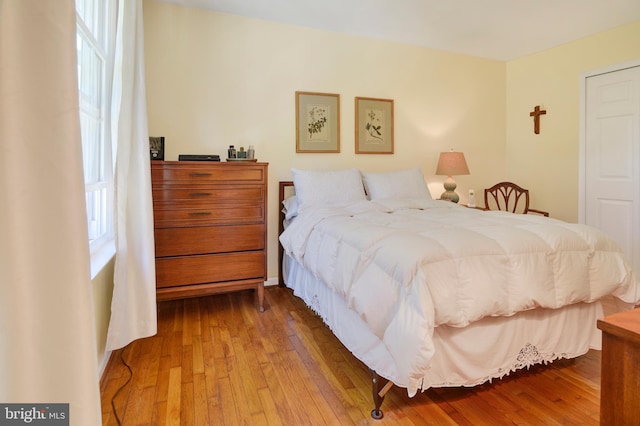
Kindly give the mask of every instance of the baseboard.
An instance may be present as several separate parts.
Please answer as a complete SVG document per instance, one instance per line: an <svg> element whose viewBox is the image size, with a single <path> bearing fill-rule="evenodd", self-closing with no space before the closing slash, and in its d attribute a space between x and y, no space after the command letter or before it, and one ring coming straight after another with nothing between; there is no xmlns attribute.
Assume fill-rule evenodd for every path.
<svg viewBox="0 0 640 426"><path fill-rule="evenodd" d="M279 284L279 281L277 277L273 277L267 279L264 284L266 286L275 286Z"/></svg>

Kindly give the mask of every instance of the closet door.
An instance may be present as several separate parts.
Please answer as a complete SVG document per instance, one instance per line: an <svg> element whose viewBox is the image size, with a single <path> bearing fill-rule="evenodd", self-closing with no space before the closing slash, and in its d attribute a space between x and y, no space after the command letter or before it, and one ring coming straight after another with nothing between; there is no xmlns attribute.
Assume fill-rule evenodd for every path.
<svg viewBox="0 0 640 426"><path fill-rule="evenodd" d="M584 181L585 199L585 223L597 227L611 236L620 244L636 271L640 272L640 66L592 76L586 79L586 104L584 165L585 169Z"/></svg>

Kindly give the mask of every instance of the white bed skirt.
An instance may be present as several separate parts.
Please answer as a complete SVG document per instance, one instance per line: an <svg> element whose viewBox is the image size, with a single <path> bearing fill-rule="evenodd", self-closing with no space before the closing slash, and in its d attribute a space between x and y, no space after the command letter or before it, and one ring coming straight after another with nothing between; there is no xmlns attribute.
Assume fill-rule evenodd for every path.
<svg viewBox="0 0 640 426"><path fill-rule="evenodd" d="M422 382L422 391L432 387L473 386L507 375L511 372L536 364L547 363L560 358L572 358L582 355L590 349L601 349L601 334L596 325L597 319L604 316L601 302L581 303L555 310L541 309L522 312L510 317L488 317L462 328L439 326L434 330L435 354L429 370L425 372ZM392 381L398 386L407 388L407 384L398 380L397 367L390 353L380 339L370 331L357 314L347 307L346 302L318 280L293 259L285 255L284 270L284 281L312 310L318 314L341 342L357 358L381 376Z"/></svg>

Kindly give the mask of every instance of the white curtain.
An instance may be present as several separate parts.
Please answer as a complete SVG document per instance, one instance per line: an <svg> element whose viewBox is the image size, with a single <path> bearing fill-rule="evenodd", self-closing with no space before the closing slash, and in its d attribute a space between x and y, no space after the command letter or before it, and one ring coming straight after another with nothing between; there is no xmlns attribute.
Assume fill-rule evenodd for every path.
<svg viewBox="0 0 640 426"><path fill-rule="evenodd" d="M145 86L142 0L120 1L116 51L116 67L114 75L114 115L117 124L113 132L118 142L115 175L115 193L116 215L115 220L116 254L113 297L107 343L107 350L119 349L136 339L155 334L157 329L155 287L155 269L149 147Z"/></svg>
<svg viewBox="0 0 640 426"><path fill-rule="evenodd" d="M101 423L101 416L96 342L90 267L79 117L76 54L75 0L44 1L40 0L0 0L0 403L69 403L71 425L96 425Z"/></svg>

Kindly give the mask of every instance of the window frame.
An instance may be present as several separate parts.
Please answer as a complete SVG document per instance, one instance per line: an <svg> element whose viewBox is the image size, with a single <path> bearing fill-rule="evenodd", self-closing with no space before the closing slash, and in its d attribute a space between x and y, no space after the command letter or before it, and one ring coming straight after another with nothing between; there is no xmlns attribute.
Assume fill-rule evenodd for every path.
<svg viewBox="0 0 640 426"><path fill-rule="evenodd" d="M78 57L79 117L82 121L83 114L93 119L98 126L98 143L92 143L92 155L98 155L99 159L96 164L98 178L87 182L87 173L85 169L85 200L88 205L95 195L98 208L94 209L87 205L87 225L89 234L91 235L89 212L93 213L92 217L99 217L100 231L97 237L88 241L91 259L91 279L95 277L115 255L114 218L114 157L117 138L111 133L112 125L112 105L113 77L115 62L116 28L117 14L117 0L76 0L76 38ZM82 90L83 76L91 73L90 67L84 67L88 70L83 75L83 66L88 64L82 60L80 46L89 49L89 54L94 53L103 65L98 73L99 85L98 95L99 101L92 103L84 99ZM83 151L83 168L87 168L88 160ZM86 130L81 132L83 138L90 132ZM87 141L83 141L84 152Z"/></svg>

